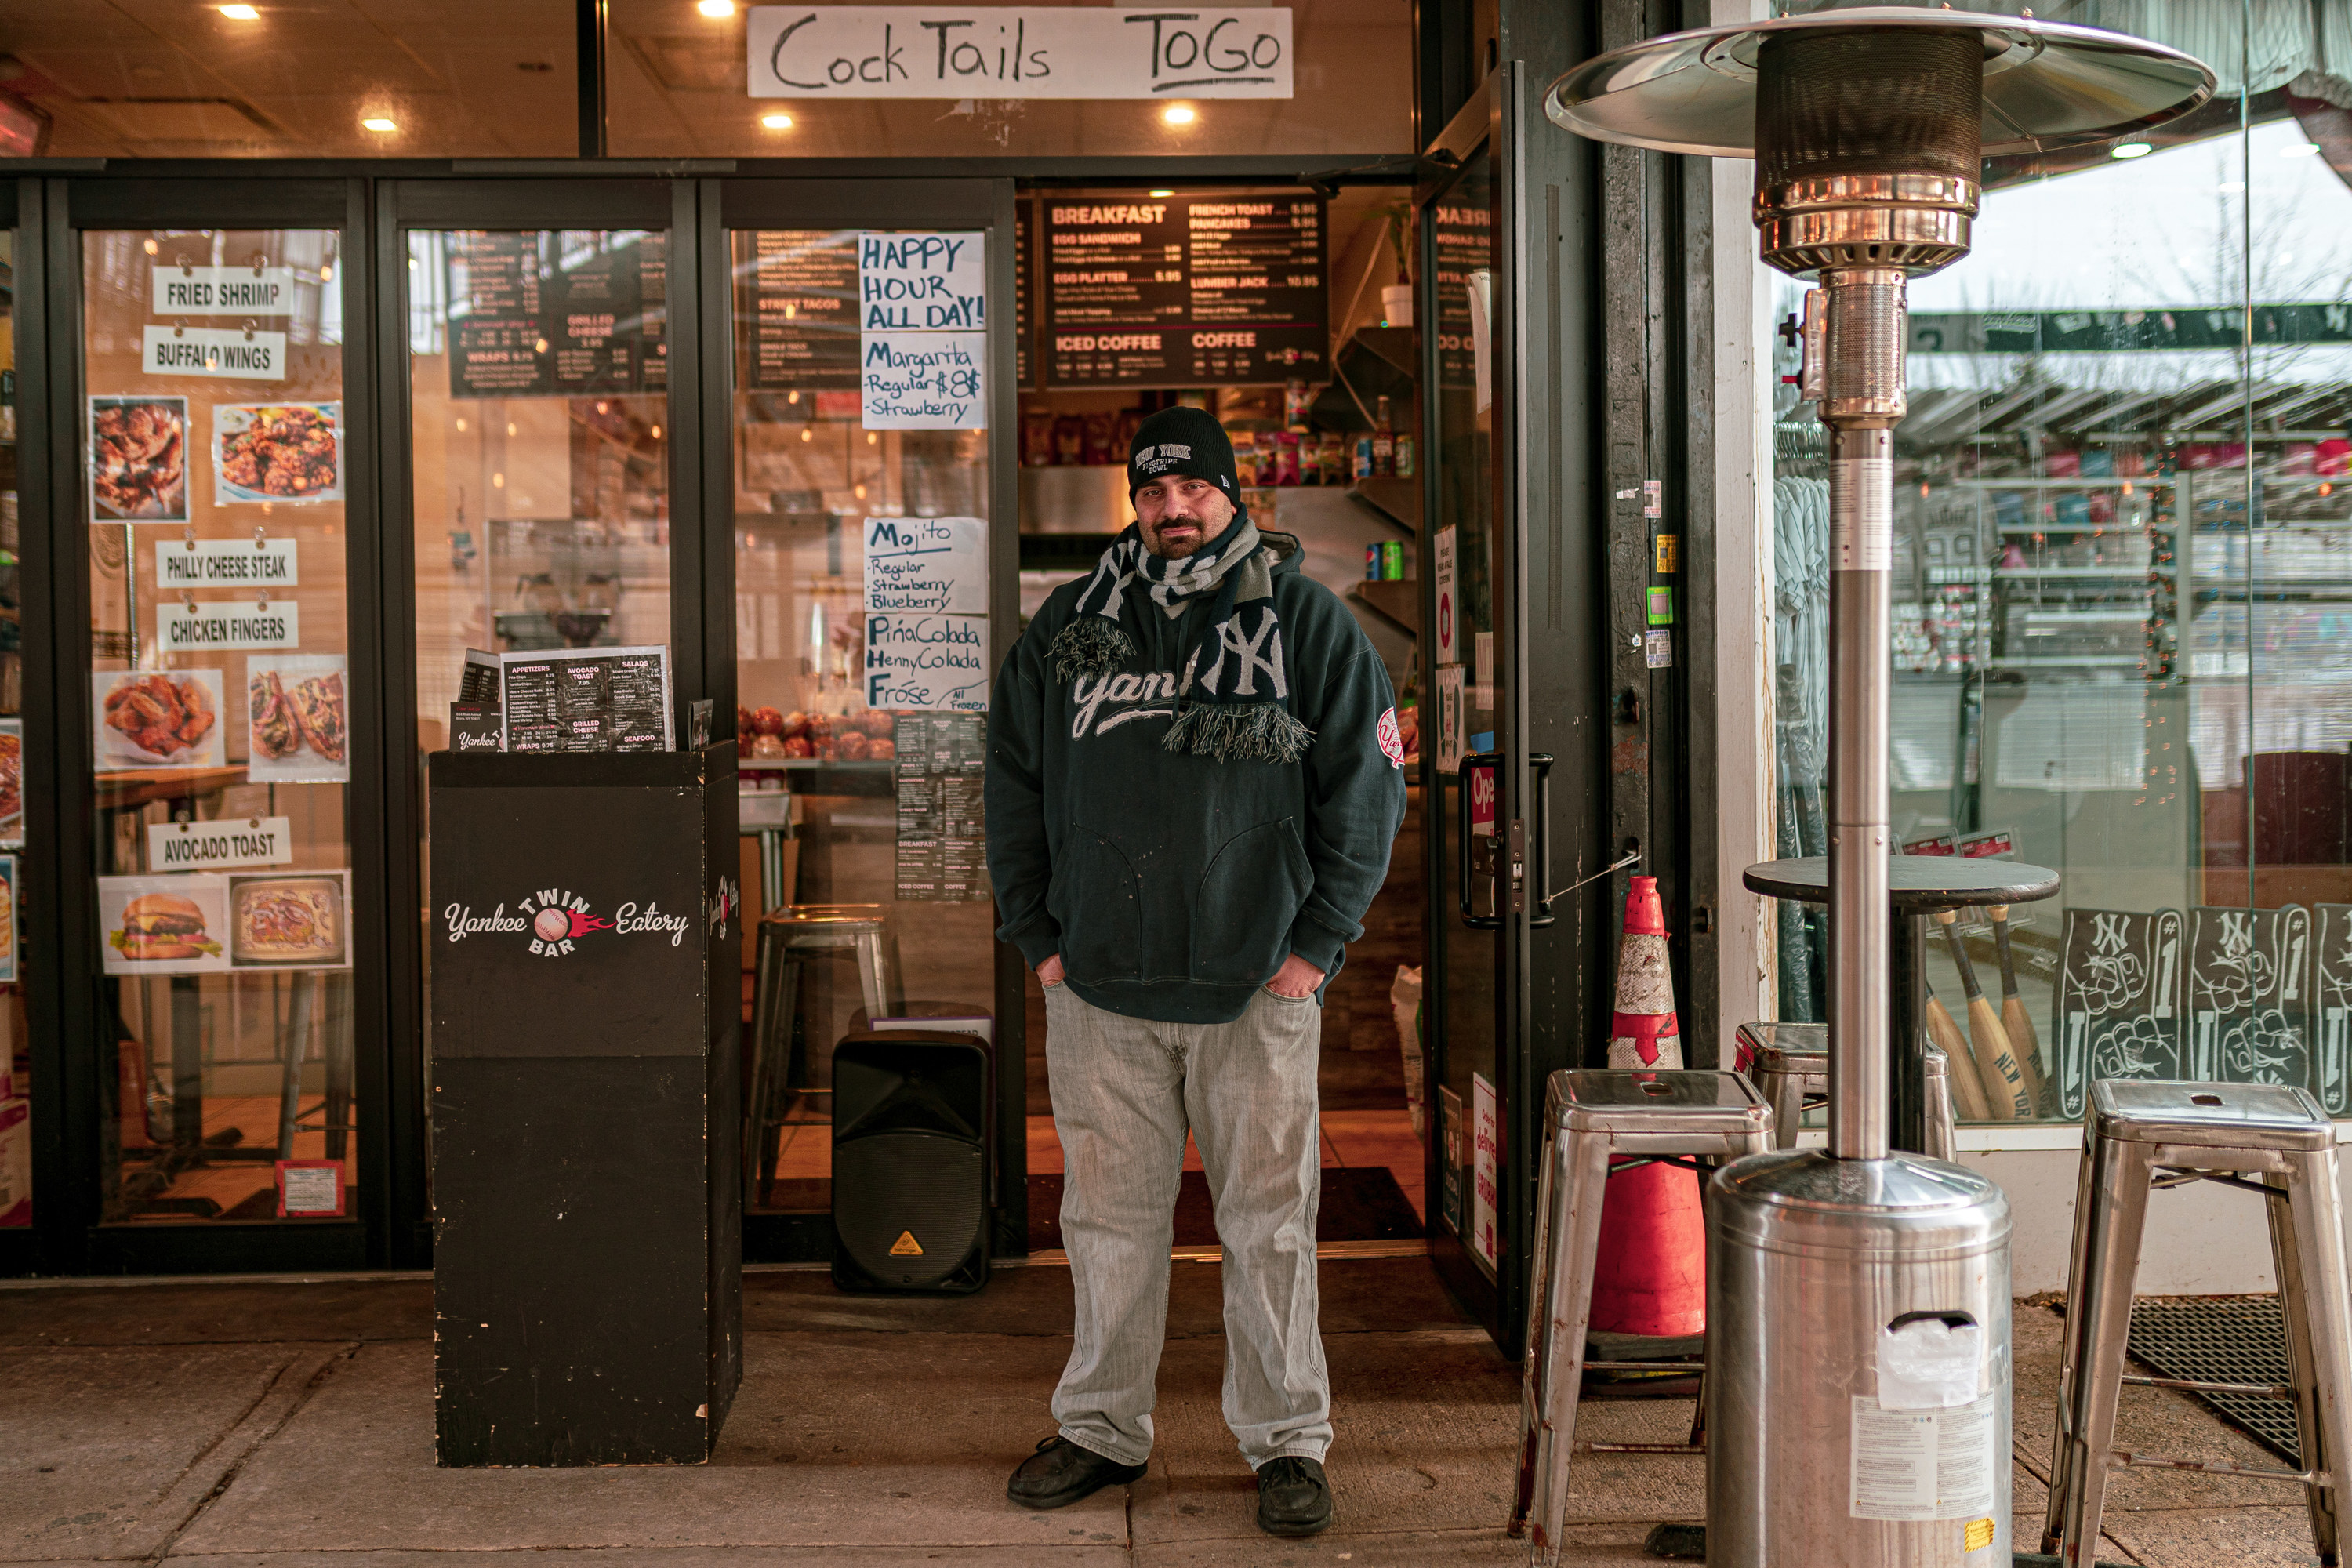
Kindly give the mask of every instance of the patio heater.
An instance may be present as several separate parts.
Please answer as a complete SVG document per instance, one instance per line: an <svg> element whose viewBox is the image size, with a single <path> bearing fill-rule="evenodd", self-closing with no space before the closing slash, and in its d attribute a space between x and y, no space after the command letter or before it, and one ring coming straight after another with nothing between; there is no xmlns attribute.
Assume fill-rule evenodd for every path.
<svg viewBox="0 0 2352 1568"><path fill-rule="evenodd" d="M2213 93L2213 72L2178 50L2104 30L1960 11L1876 5L1656 37L1586 61L1552 84L1545 108L1561 127L1606 142L1684 153L1756 159L1754 215L1766 263L1818 284L1804 300L1802 393L1828 428L1830 479L1829 1149L1750 1156L1717 1173L1709 1193L1707 1563L1714 1568L1897 1568L2008 1563L2010 1554L2009 1210L2000 1189L1971 1170L1890 1150L1888 796L1893 428L1905 416L1906 284L1968 254L1984 154L2050 151L2111 140L2192 110Z"/></svg>

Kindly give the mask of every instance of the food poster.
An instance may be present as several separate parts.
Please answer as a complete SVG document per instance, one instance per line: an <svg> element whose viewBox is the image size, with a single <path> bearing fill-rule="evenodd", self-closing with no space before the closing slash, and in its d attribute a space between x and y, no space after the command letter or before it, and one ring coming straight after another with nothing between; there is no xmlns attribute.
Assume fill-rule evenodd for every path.
<svg viewBox="0 0 2352 1568"><path fill-rule="evenodd" d="M110 975L179 974L227 972L232 964L224 937L228 930L228 879L221 875L101 877L98 879L104 973Z"/></svg>
<svg viewBox="0 0 2352 1568"><path fill-rule="evenodd" d="M210 409L215 504L340 500L342 497L341 403L217 404Z"/></svg>
<svg viewBox="0 0 2352 1568"><path fill-rule="evenodd" d="M351 965L349 932L349 879L346 871L229 875L227 898L230 957L236 969L348 969Z"/></svg>
<svg viewBox="0 0 2352 1568"><path fill-rule="evenodd" d="M97 723L95 730L95 767L100 773L152 768L217 767L224 764L222 712L224 705L223 670L216 668L173 670L100 671L91 676Z"/></svg>
<svg viewBox="0 0 2352 1568"><path fill-rule="evenodd" d="M187 475L189 406L185 396L138 395L92 395L89 401L89 458L93 521L187 521L190 516Z"/></svg>
<svg viewBox="0 0 2352 1568"><path fill-rule="evenodd" d="M345 656L337 653L253 656L246 660L243 710L246 714L248 778L264 783L343 783L349 779L348 680Z"/></svg>
<svg viewBox="0 0 2352 1568"><path fill-rule="evenodd" d="M12 984L17 980L19 943L16 912L19 860L17 855L0 855L0 984Z"/></svg>
<svg viewBox="0 0 2352 1568"><path fill-rule="evenodd" d="M21 847L24 833L22 719L0 717L0 847Z"/></svg>

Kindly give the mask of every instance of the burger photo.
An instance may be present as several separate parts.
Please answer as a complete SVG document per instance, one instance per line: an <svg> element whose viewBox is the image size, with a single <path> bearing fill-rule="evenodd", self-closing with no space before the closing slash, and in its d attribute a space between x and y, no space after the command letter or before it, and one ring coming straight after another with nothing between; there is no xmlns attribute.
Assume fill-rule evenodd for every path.
<svg viewBox="0 0 2352 1568"><path fill-rule="evenodd" d="M123 908L123 928L110 933L108 940L128 961L140 962L183 960L220 954L221 947L206 934L204 912L194 900L170 893L151 893L132 899Z"/></svg>

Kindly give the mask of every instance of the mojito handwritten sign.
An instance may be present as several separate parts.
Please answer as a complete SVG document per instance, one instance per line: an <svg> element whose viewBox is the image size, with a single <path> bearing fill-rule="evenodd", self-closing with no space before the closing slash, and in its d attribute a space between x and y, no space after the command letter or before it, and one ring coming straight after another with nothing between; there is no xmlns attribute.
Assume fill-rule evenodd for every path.
<svg viewBox="0 0 2352 1568"><path fill-rule="evenodd" d="M753 6L747 17L748 83L754 98L1149 100L1158 98L1289 98L1293 96L1291 10L1286 7L1198 8L817 5Z"/></svg>
<svg viewBox="0 0 2352 1568"><path fill-rule="evenodd" d="M866 519L864 529L865 605L867 610L984 615L988 608L987 524L981 519L966 517L933 518L877 517Z"/></svg>
<svg viewBox="0 0 2352 1568"><path fill-rule="evenodd" d="M867 707L877 709L978 712L987 710L987 618L979 616L868 612L866 617L865 692Z"/></svg>
<svg viewBox="0 0 2352 1568"><path fill-rule="evenodd" d="M862 334L860 372L862 424L866 429L982 429L986 427L985 390L986 332L894 331Z"/></svg>

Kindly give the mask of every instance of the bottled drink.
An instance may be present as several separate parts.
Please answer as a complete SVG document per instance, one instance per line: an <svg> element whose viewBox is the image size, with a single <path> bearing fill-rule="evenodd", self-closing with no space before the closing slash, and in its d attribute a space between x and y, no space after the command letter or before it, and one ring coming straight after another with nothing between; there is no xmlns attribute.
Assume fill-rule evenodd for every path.
<svg viewBox="0 0 2352 1568"><path fill-rule="evenodd" d="M1382 396L1378 401L1371 440L1372 446L1372 473L1379 477L1390 477L1395 473L1395 439L1391 420L1389 397Z"/></svg>

